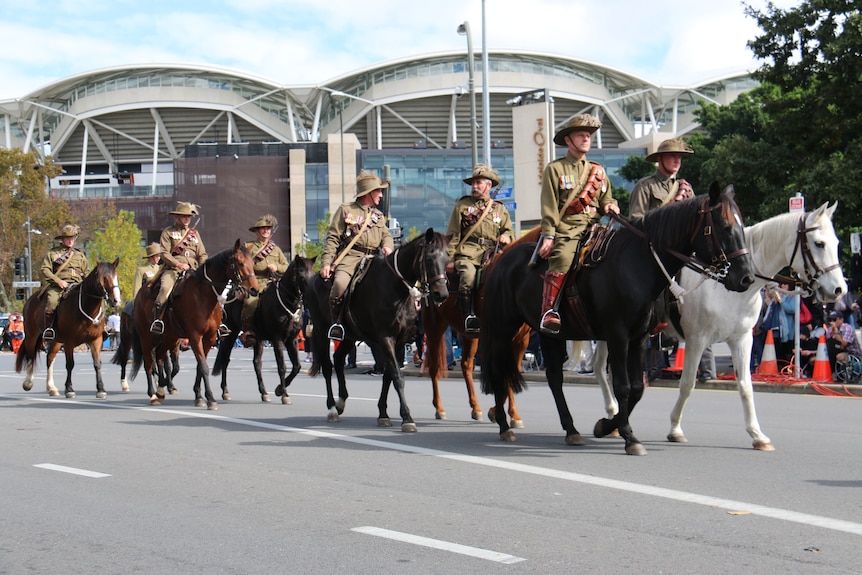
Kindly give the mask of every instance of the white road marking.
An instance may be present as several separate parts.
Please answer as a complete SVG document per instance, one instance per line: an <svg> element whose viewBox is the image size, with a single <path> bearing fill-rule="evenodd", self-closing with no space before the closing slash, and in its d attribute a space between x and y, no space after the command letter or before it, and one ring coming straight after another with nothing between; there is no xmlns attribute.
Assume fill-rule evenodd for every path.
<svg viewBox="0 0 862 575"><path fill-rule="evenodd" d="M505 564L512 564L526 560L523 558L488 550L420 536L371 526L364 526L351 529L352 531L389 539L412 544L469 556Z"/></svg>
<svg viewBox="0 0 862 575"><path fill-rule="evenodd" d="M50 470L73 474L93 478L98 478L109 477L112 475L103 473L87 470L52 464L48 463L42 464L35 464L34 467Z"/></svg>
<svg viewBox="0 0 862 575"><path fill-rule="evenodd" d="M82 405L134 410L218 420L244 426L281 431L324 439L329 439L379 448L434 457L557 479L599 487L624 491L733 511L746 510L755 515L843 532L862 536L862 523L848 521L745 502L601 477L505 461L486 457L472 456L446 451L345 435L324 431L299 428L258 421L228 417L207 412L191 412L160 407L135 406L74 400L0 395L5 398L12 399Z"/></svg>

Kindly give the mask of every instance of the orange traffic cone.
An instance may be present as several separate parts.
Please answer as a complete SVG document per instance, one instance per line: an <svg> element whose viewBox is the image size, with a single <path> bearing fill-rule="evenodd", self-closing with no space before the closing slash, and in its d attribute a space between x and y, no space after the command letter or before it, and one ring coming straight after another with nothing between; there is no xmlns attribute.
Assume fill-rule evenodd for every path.
<svg viewBox="0 0 862 575"><path fill-rule="evenodd" d="M678 378L680 377L684 366L685 356L685 341L680 341L674 357L674 366L662 369L662 377L673 377Z"/></svg>
<svg viewBox="0 0 862 575"><path fill-rule="evenodd" d="M815 359L812 378L815 381L823 383L830 383L833 381L831 368L827 352L825 335L821 334L819 338Z"/></svg>
<svg viewBox="0 0 862 575"><path fill-rule="evenodd" d="M774 375L778 374L778 367L772 330L767 330L764 348L761 359L761 361L757 368L756 373L760 375Z"/></svg>

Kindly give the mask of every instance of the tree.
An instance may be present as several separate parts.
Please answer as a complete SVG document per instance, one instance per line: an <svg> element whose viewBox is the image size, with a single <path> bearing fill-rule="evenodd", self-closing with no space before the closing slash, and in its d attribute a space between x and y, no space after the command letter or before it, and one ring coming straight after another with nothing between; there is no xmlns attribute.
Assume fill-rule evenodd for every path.
<svg viewBox="0 0 862 575"><path fill-rule="evenodd" d="M90 261L92 266L97 261L112 262L119 257L118 277L122 296L124 301L129 301L133 287L134 275L137 266L141 264L145 251L141 244L142 240L142 232L134 222L134 213L122 210L112 219L108 220L103 229L95 231L90 247Z"/></svg>

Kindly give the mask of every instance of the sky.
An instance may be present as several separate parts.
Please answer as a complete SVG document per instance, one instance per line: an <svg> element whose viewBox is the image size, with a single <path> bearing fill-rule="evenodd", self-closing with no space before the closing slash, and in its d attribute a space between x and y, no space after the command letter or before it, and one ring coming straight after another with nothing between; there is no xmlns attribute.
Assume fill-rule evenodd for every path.
<svg viewBox="0 0 862 575"><path fill-rule="evenodd" d="M136 64L185 64L215 66L254 75L284 85L318 84L367 67L406 57L467 48L466 38L457 34L459 24L469 21L474 50L481 51L483 38L488 49L513 49L550 53L611 67L660 85L695 85L722 75L753 70L759 65L745 44L761 32L739 0L485 0L485 22L483 31L482 0L176 0L1 0L0 5L0 37L5 45L0 58L0 99L18 98L66 77L103 68ZM778 7L790 8L803 0L772 0ZM767 0L746 0L747 4L763 10Z"/></svg>

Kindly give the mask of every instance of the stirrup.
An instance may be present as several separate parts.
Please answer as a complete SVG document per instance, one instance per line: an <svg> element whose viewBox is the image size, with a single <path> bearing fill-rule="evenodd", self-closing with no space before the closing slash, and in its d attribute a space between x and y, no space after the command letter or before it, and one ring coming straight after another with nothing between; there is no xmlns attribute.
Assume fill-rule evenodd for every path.
<svg viewBox="0 0 862 575"><path fill-rule="evenodd" d="M160 319L155 319L150 327L150 332L154 334L160 335L164 333L164 322Z"/></svg>
<svg viewBox="0 0 862 575"><path fill-rule="evenodd" d="M543 314L540 324L540 329L546 333L555 334L559 333L561 326L561 321L559 313L555 309L550 309Z"/></svg>
<svg viewBox="0 0 862 575"><path fill-rule="evenodd" d="M330 326L327 336L330 339L338 341L342 341L344 338L344 329L341 323L335 323Z"/></svg>
<svg viewBox="0 0 862 575"><path fill-rule="evenodd" d="M45 341L53 341L55 338L55 331L52 326L51 328L50 326L46 328L45 329L42 334L42 339Z"/></svg>
<svg viewBox="0 0 862 575"><path fill-rule="evenodd" d="M226 337L231 334L231 331L226 324L222 323L219 326L218 331L218 335L221 337Z"/></svg>
<svg viewBox="0 0 862 575"><path fill-rule="evenodd" d="M475 314L471 314L465 317L464 324L465 332L473 334L480 332L480 320Z"/></svg>

